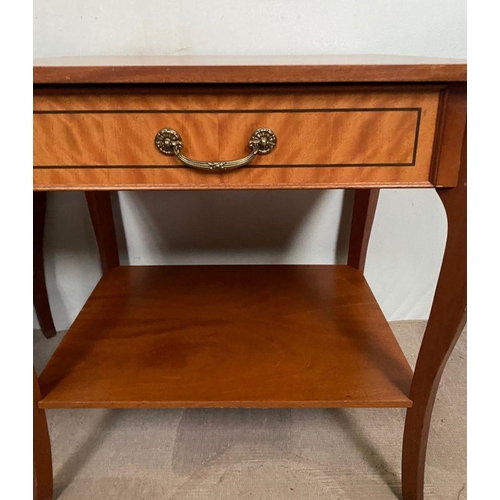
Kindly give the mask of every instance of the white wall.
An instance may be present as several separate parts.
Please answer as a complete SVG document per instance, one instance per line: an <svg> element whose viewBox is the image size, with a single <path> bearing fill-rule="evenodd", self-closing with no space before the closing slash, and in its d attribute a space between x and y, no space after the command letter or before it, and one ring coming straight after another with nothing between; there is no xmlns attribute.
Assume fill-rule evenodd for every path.
<svg viewBox="0 0 500 500"><path fill-rule="evenodd" d="M251 54L280 54L377 53L466 58L466 0L369 0L355 2L351 0L307 1L291 0L213 1L122 0L71 2L60 0L34 0L34 57L68 55ZM178 192L120 193L116 200L122 261L129 264L186 263L340 263L345 261L352 194L339 191L275 192ZM429 190L384 190L381 195L367 262L367 277L388 319L418 319L427 317L445 242L446 223L444 213L436 194ZM98 256L83 195L79 193L50 193L46 245L46 270L51 303L57 329L67 329L100 276Z"/></svg>

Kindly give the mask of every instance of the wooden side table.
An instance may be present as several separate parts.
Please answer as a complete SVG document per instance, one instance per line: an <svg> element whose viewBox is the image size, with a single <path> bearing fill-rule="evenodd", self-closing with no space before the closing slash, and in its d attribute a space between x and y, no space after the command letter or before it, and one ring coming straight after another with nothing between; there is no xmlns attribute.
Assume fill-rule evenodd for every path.
<svg viewBox="0 0 500 500"><path fill-rule="evenodd" d="M110 216L100 226L112 262L39 378L34 377L35 496L40 500L53 496L50 444L44 409L53 408L294 407L406 407L402 476L404 500L423 499L425 454L432 409L441 373L465 322L466 290L466 65L459 61L392 57L330 57L180 58L85 58L36 61L34 69L34 190L56 190L221 189L311 189L356 188L356 193L347 266L119 266ZM408 364L362 273L379 188L436 188L448 216L448 239L432 309L414 374Z"/></svg>

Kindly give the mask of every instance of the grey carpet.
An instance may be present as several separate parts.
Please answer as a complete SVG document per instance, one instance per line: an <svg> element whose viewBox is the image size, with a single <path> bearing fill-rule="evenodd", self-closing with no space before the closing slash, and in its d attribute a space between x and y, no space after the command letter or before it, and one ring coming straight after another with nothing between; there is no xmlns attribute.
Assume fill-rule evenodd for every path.
<svg viewBox="0 0 500 500"><path fill-rule="evenodd" d="M405 411L398 409L309 409L279 410L188 409L184 410L53 410L47 412L53 451L55 499L60 500L160 500L268 500L295 499L334 500L388 500L401 498L400 487L401 445ZM466 335L465 331L453 352L444 374L434 411L427 459L426 500L466 500ZM414 366L425 322L396 322L391 325L410 363ZM64 334L47 341L40 332L34 331L34 361L37 372L44 366Z"/></svg>

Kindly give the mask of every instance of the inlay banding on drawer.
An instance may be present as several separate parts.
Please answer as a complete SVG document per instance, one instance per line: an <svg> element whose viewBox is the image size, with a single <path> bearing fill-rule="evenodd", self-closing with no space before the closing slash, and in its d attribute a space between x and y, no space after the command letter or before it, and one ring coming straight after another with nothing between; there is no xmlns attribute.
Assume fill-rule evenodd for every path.
<svg viewBox="0 0 500 500"><path fill-rule="evenodd" d="M187 182L210 187L224 187L267 186L267 174L285 185L302 184L321 185L356 179L361 183L374 182L397 186L403 180L420 184L428 182L439 97L439 91L425 89L420 92L388 91L357 92L343 89L310 95L246 94L240 96L219 94L193 96L143 95L143 107L140 95L110 96L113 106L107 102L106 95L94 97L87 105L78 101L78 95L57 96L57 102L51 104L50 97L42 94L39 103L35 94L34 119L34 154L35 184L52 183L56 178L67 186L75 183L86 187L103 182L110 187L176 187ZM273 130L279 140L272 154L255 157L251 164L234 171L213 173L191 172L174 156L163 156L155 146L154 139L159 130L166 128L177 130L183 141L183 154L195 160L217 162L243 157L248 154L248 139L255 130L263 127Z"/></svg>
<svg viewBox="0 0 500 500"><path fill-rule="evenodd" d="M261 157L252 162L252 167L274 167L286 165L299 167L318 166L414 166L416 159L421 108L390 108L358 109L346 109L242 111L220 112L211 110L191 112L138 111L46 112L35 112L36 119L43 129L49 128L53 133L66 136L67 140L58 143L39 139L35 130L38 151L35 168L105 167L110 168L135 167L184 167L175 159L158 155L150 140L163 125L178 130L185 139L186 151L193 155L227 158L241 154L242 139L247 130L253 130L261 124L276 131L283 145L271 156ZM231 130L241 130L241 138L235 137ZM359 141L348 140L354 134L359 134ZM227 139L220 134L227 133ZM327 143L325 137L331 138ZM86 147L91 143L94 147Z"/></svg>

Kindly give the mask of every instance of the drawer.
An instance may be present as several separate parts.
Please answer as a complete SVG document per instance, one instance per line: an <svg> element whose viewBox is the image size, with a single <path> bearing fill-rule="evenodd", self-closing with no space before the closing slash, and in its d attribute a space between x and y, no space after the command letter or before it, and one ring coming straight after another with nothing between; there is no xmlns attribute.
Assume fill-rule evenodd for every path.
<svg viewBox="0 0 500 500"><path fill-rule="evenodd" d="M37 90L34 97L34 171L35 187L41 189L78 189L96 187L114 189L190 188L315 187L429 185L440 92L438 88L331 87L308 89L279 88L269 89L197 89L185 90L145 88L121 90L117 88L66 91ZM275 137L274 148L267 154L256 154L247 165L227 172L212 163L245 158L251 152L249 141L255 131L262 128L271 130ZM198 162L200 167L207 167L208 172L187 166L177 157L163 154L154 140L162 129L174 130L182 140L182 155Z"/></svg>

